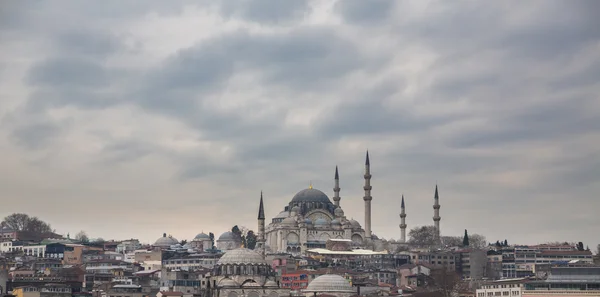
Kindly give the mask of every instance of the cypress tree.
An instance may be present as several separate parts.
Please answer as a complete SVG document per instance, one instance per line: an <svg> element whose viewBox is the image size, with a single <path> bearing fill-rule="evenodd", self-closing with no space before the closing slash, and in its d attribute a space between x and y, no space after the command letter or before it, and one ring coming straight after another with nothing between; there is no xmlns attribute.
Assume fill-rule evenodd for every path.
<svg viewBox="0 0 600 297"><path fill-rule="evenodd" d="M468 234L466 228L465 231L463 239L463 246L469 246L469 239Z"/></svg>

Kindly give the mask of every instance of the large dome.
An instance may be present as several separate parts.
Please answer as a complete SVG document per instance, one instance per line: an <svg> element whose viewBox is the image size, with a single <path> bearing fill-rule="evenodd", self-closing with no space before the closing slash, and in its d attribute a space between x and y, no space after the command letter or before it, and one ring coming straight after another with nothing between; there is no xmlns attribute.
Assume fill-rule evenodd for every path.
<svg viewBox="0 0 600 297"><path fill-rule="evenodd" d="M167 236L165 232L162 237L159 238L155 241L154 246L161 247L167 247L167 248L178 243L177 239L176 239L171 236Z"/></svg>
<svg viewBox="0 0 600 297"><path fill-rule="evenodd" d="M263 259L261 255L254 251L249 249L243 248L239 248L237 249L231 250L227 252L221 257L217 263L217 265L234 264L263 264L268 265L267 261Z"/></svg>
<svg viewBox="0 0 600 297"><path fill-rule="evenodd" d="M310 188L301 191L296 194L293 198L291 202L292 204L304 202L314 202L327 203L327 204L331 203L331 202L327 195L321 191L316 189Z"/></svg>
<svg viewBox="0 0 600 297"><path fill-rule="evenodd" d="M311 281L307 287L303 292L315 292L319 293L324 292L353 293L356 292L355 291L349 282L341 276L332 274L327 274L318 277Z"/></svg>
<svg viewBox="0 0 600 297"><path fill-rule="evenodd" d="M196 235L194 239L197 240L210 240L210 236L202 232L203 233L201 233L197 235Z"/></svg>
<svg viewBox="0 0 600 297"><path fill-rule="evenodd" d="M221 235L218 240L221 241L235 241L235 236L231 231L227 231L222 234Z"/></svg>

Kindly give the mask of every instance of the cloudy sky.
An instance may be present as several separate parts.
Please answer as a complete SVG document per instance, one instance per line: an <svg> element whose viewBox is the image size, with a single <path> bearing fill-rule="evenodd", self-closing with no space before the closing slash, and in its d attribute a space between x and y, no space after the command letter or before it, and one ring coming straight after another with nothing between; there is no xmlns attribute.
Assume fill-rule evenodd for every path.
<svg viewBox="0 0 600 297"><path fill-rule="evenodd" d="M405 194L409 227L432 224L434 186L439 184L443 235L461 235L464 229L487 236L489 241L508 239L512 244L578 240L595 247L600 223L600 99L600 1L459 2L372 0L324 1L234 0L222 1L13 1L0 4L0 216L22 211L49 221L60 233L86 231L92 237L124 239L134 237L149 243L166 231L179 239L189 239L201 231L219 234L237 224L255 229L260 190L264 190L267 218L276 215L298 191L312 184L332 196L334 168L340 166L342 204L347 216L363 221L362 179L365 150L371 153L373 196L373 231L382 238L398 238L400 196Z"/></svg>

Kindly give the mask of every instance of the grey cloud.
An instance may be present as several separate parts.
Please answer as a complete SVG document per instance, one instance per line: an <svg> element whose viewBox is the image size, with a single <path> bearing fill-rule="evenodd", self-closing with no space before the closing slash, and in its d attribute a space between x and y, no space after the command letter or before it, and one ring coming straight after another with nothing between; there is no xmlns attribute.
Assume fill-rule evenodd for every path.
<svg viewBox="0 0 600 297"><path fill-rule="evenodd" d="M92 58L102 58L110 54L125 49L121 41L118 37L106 32L90 30L74 29L76 30L61 33L56 38L57 50L62 52L64 55L68 53L70 57L75 55L81 57Z"/></svg>
<svg viewBox="0 0 600 297"><path fill-rule="evenodd" d="M221 14L227 17L236 17L254 22L269 24L279 24L277 25L287 24L299 21L310 12L310 7L307 0L282 1L272 0L256 0L252 1L246 0L224 0L220 2L220 10Z"/></svg>
<svg viewBox="0 0 600 297"><path fill-rule="evenodd" d="M547 101L534 106L529 105L526 109L514 111L509 114L490 114L487 118L492 120L492 125L485 127L454 137L448 144L453 147L459 148L506 145L516 142L530 142L544 140L560 139L578 133L594 132L600 130L600 114L588 114L588 108L594 108L590 101L596 99L588 98L574 98L557 102Z"/></svg>
<svg viewBox="0 0 600 297"><path fill-rule="evenodd" d="M392 134L397 135L417 133L425 131L436 126L451 122L458 119L458 116L452 115L428 116L418 116L412 111L407 108L395 108L388 106L389 102L374 97L365 99L355 102L350 102L342 104L335 109L335 117L324 118L317 126L317 131L323 138L332 140L349 135L381 135Z"/></svg>
<svg viewBox="0 0 600 297"><path fill-rule="evenodd" d="M178 169L169 185L179 201L193 200L198 208L210 204L240 220L253 216L230 209L233 202L247 208L254 207L261 187L272 203L268 208L274 215L291 197L297 187L305 187L312 178L324 189L329 188L334 164L341 164L348 215L356 214L349 205L360 205L360 177L362 153L357 164L343 156L363 144L373 151L377 207L396 201L399 191L411 191L410 207L429 204L436 179L442 184L443 217L449 229L488 219L480 215L493 206L498 217L514 215L521 224L539 216L534 212L521 213L523 209L535 209L541 203L558 205L567 192L574 202L594 206L589 200L594 189L598 156L593 140L578 153L567 151L571 138L594 134L600 127L594 92L599 73L597 59L578 54L578 50L597 40L596 2L583 2L579 5L550 2L536 3L540 8L520 24L508 23L515 16L510 4L472 3L461 5L439 3L433 12L412 17L409 3L339 1L334 10L344 18L345 24L294 27L308 10L305 1L225 2L219 14L263 25L287 25L290 31L242 29L216 36L181 50L164 61L148 61L155 66L142 73L108 67L105 58L129 50L121 41L127 37L97 30L109 23L126 31L129 22L150 14L156 17L180 14L188 3L180 1L172 5L162 1L142 4L124 4L123 10L115 10L116 1L102 7L77 5L23 12L3 27L40 35L40 23L64 14L79 12L87 20L77 31L66 30L60 24L45 31L53 41L51 57L32 66L26 78L29 96L25 108L12 114L10 140L26 148L43 148L52 145L67 149L60 141L62 124L49 121L26 123L30 115L43 115L48 109L67 106L82 109L101 109L118 105L135 105L140 111L182 122L206 140L232 148L232 158L217 161L201 153L187 154L163 149L143 139L118 140L106 136L107 147L95 158L107 166L147 160L165 160ZM392 48L373 53L363 50L361 31L349 26L368 26L368 35L398 38L398 44L411 43L439 58L422 73L413 73L395 64L397 57ZM239 74L252 77L253 85L239 86L240 99L253 100L244 92L263 95L268 103L249 104L244 110L224 111L209 106L228 90L232 77ZM311 127L299 132L284 125L287 115L311 98L335 99ZM566 153L551 160L525 163L541 144L564 149ZM528 184L491 182L495 174L518 176L522 171L535 175ZM387 237L398 229L388 225L388 215L398 216L389 206L376 220L379 234ZM486 124L450 132L443 126L479 119ZM424 99L437 116L417 113L409 103ZM566 222L575 224L579 217L594 226L590 215L563 214ZM198 186L198 196L180 191L180 186L211 183L211 187ZM588 65L568 73L561 73L570 61ZM491 238L506 237L507 230L489 230ZM501 152L503 147L517 144L522 151ZM461 107L459 112L442 110L453 103ZM379 85L375 82L388 72L395 74ZM345 141L354 142L354 148L336 148ZM364 75L364 83L346 78ZM567 237L573 232L558 232L552 236ZM172 210L164 208L167 213L181 208L172 202ZM482 211L464 211L465 205ZM153 195L152 202L161 200L160 194ZM409 84L415 95L406 95ZM586 237L587 228L576 235ZM24 19L39 14L42 19ZM425 193L421 198L414 191ZM553 209L547 213L561 214Z"/></svg>
<svg viewBox="0 0 600 297"><path fill-rule="evenodd" d="M152 145L146 143L129 140L126 141L114 141L103 148L101 154L103 156L101 162L104 164L120 164L128 162L132 162L149 155L161 151Z"/></svg>
<svg viewBox="0 0 600 297"><path fill-rule="evenodd" d="M20 145L29 149L38 150L45 148L53 141L60 136L63 129L59 124L49 120L47 121L39 122L35 123L21 124L14 128L11 133L11 137Z"/></svg>
<svg viewBox="0 0 600 297"><path fill-rule="evenodd" d="M374 24L378 24L385 23L390 15L396 1L390 0L374 0L370 1L350 0L342 0L335 3L335 11L341 15L346 22L357 25Z"/></svg>
<svg viewBox="0 0 600 297"><path fill-rule="evenodd" d="M30 84L34 85L60 87L72 87L76 88L85 87L96 87L108 85L110 79L107 75L102 65L86 60L81 60L64 57L58 58L51 58L36 65L30 69L27 80Z"/></svg>

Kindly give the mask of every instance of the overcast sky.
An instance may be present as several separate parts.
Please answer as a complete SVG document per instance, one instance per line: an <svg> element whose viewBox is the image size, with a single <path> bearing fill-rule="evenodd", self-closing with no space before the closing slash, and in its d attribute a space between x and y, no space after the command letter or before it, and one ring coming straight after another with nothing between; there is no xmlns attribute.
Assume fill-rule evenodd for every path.
<svg viewBox="0 0 600 297"><path fill-rule="evenodd" d="M266 215L269 219L282 210L295 193L311 184L332 197L334 170L339 165L342 206L347 216L364 222L363 177L365 150L372 156L373 233L385 238L399 238L400 195L405 194L408 226L432 225L434 184L439 184L443 235L461 235L465 230L485 235L489 241L504 240L525 244L552 241L581 241L593 248L599 242L600 208L600 1L532 1L458 2L373 0L331 1L230 0L226 1L3 1L0 7L0 216L21 211L48 221L60 233L86 231L92 237L123 239L134 237L150 243L165 232L179 239L191 239L201 231L218 235L236 224L255 229L260 191L264 190Z"/></svg>

